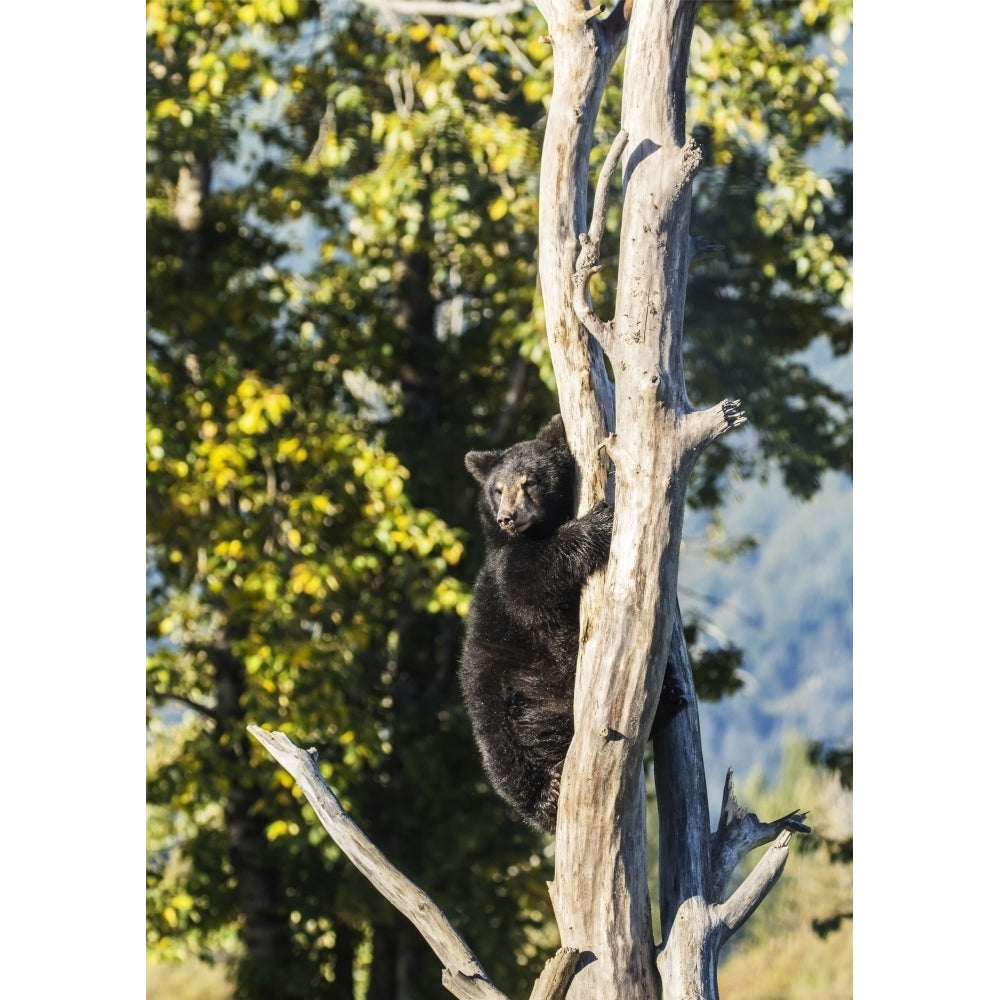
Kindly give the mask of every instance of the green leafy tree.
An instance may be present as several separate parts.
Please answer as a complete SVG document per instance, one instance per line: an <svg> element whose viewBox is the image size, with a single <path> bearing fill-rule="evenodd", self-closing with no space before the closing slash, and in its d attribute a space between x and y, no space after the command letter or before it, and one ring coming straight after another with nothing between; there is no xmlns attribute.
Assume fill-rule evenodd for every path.
<svg viewBox="0 0 1000 1000"><path fill-rule="evenodd" d="M406 17L295 0L154 0L147 4L147 482L150 871L147 939L154 953L236 954L239 996L354 996L355 973L374 999L435 994L440 973L416 937L312 827L298 791L260 760L244 729L250 720L287 731L318 750L325 776L385 852L444 906L506 989L525 992L550 944L543 846L486 787L458 699L454 673L468 591L479 559L472 486L461 474L463 451L531 435L556 406L536 290L537 173L552 65L543 20L529 7L488 20ZM692 358L691 385L710 398L723 381L753 413L758 436L737 450L717 448L696 493L703 504L718 503L734 461L745 475L777 465L792 488L814 490L819 467L848 467L850 407L801 361L801 351L824 334L838 352L850 346L850 329L835 308L849 289L849 183L805 170L801 157L827 135L847 136L833 65L810 53L817 39L839 36L849 5L710 5L692 76L710 157L695 202L705 234L727 240L726 254L693 278L690 321L712 326L711 354ZM703 692L731 691L737 652L707 648ZM748 91L762 112L751 129L739 116ZM747 79L750 54L771 69Z"/></svg>

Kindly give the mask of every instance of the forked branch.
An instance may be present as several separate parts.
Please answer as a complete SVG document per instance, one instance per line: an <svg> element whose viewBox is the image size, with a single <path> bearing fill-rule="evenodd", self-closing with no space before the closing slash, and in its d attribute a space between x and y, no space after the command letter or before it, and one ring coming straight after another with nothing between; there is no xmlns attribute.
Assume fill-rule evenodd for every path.
<svg viewBox="0 0 1000 1000"><path fill-rule="evenodd" d="M730 876L741 859L750 851L779 837L783 847L793 832L810 833L811 829L804 821L807 813L794 811L774 821L762 822L756 815L740 805L734 791L733 770L729 769L725 781L722 807L718 829L713 836L711 850L711 899L718 902L723 898ZM740 895L762 890L758 899L741 919L741 924L770 888L780 871L780 866L771 881L761 881L762 872L754 882L752 874L729 901L734 907L740 905L732 901ZM770 864L783 866L786 851L780 857L776 855L770 858ZM758 867L764 864L767 854Z"/></svg>

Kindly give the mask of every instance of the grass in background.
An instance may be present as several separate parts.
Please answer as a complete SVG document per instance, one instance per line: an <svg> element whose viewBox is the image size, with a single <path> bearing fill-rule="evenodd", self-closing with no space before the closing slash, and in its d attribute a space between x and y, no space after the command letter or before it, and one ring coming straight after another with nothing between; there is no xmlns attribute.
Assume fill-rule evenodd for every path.
<svg viewBox="0 0 1000 1000"><path fill-rule="evenodd" d="M224 966L212 965L193 959L180 961L147 961L146 1000L232 1000L233 988L227 981Z"/></svg>

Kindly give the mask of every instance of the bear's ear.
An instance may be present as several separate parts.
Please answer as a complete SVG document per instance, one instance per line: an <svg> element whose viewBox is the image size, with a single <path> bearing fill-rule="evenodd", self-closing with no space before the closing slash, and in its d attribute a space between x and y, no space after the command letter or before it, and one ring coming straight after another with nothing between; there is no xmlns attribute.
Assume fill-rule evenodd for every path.
<svg viewBox="0 0 1000 1000"><path fill-rule="evenodd" d="M568 448L568 444L565 429L561 415L557 414L538 432L537 439L555 447Z"/></svg>
<svg viewBox="0 0 1000 1000"><path fill-rule="evenodd" d="M489 451L471 451L465 455L465 467L479 483L484 483L492 471L501 460L505 452L497 450Z"/></svg>

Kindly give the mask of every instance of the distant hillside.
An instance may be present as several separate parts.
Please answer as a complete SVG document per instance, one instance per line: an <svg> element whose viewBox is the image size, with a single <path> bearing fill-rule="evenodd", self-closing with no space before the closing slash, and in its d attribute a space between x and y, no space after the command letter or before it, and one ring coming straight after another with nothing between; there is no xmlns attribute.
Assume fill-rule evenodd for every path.
<svg viewBox="0 0 1000 1000"><path fill-rule="evenodd" d="M848 477L829 475L819 493L809 502L794 501L777 484L746 483L741 497L727 507L722 517L729 538L751 533L760 540L757 550L728 564L710 560L701 554L705 519L689 516L685 530L685 548L681 556L680 591L682 613L698 609L719 631L721 637L745 650L744 688L719 703L702 705L700 714L710 803L715 815L727 766L734 766L738 787L758 768L770 779L777 777L785 741L795 735L811 740L848 741L853 739L852 616L852 494Z"/></svg>

